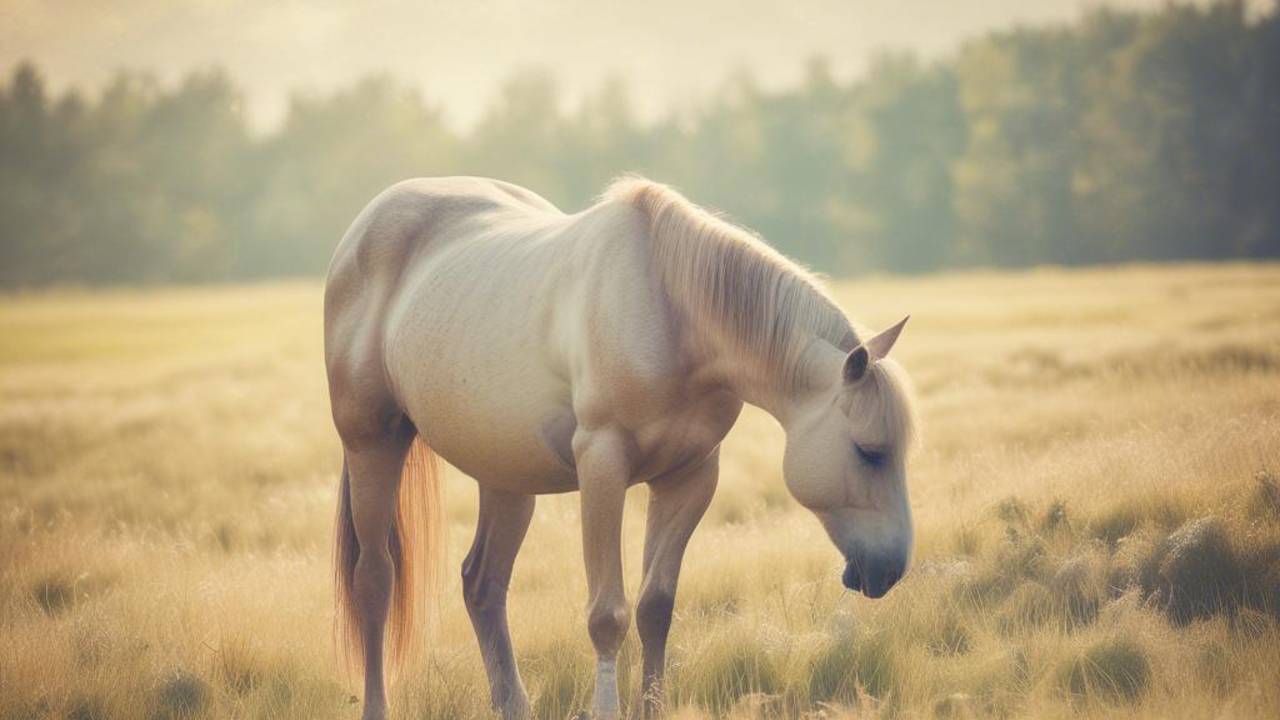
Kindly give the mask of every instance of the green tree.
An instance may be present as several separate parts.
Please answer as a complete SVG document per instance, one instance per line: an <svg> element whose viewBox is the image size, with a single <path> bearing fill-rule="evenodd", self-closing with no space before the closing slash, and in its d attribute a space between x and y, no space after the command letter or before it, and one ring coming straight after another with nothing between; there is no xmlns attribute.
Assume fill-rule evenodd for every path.
<svg viewBox="0 0 1280 720"><path fill-rule="evenodd" d="M251 206L251 230L243 239L238 255L238 273L242 276L316 274L324 271L332 250L356 214L378 192L397 181L411 177L448 174L455 168L459 141L444 125L438 111L426 104L418 92L403 87L383 75L365 79L328 97L294 96L282 130L262 145L260 159L261 195Z"/></svg>

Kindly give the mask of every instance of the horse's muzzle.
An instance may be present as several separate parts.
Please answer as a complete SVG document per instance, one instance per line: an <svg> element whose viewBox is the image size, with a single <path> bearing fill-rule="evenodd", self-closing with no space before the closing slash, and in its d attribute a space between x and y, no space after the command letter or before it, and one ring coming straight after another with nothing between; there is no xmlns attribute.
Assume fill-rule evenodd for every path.
<svg viewBox="0 0 1280 720"><path fill-rule="evenodd" d="M876 599L884 596L901 578L905 569L905 562L893 560L880 561L868 560L850 560L846 565L842 578L843 585L850 590L860 591L869 598Z"/></svg>

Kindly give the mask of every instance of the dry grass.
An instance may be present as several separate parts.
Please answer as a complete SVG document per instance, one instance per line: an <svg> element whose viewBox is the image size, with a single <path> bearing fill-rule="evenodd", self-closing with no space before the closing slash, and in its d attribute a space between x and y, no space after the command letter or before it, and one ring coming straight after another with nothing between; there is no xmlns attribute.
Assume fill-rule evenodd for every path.
<svg viewBox="0 0 1280 720"><path fill-rule="evenodd" d="M673 717L1014 716L1277 717L1280 704L1280 266L1231 265L956 275L843 283L836 294L855 315L878 327L910 310L914 318L896 352L917 380L926 435L911 478L919 533L915 570L886 599L873 602L841 591L837 558L815 522L787 498L780 476L781 433L765 415L750 411L728 441L720 493L691 546L672 633ZM331 646L328 546L339 457L329 422L320 358L319 287L298 284L188 290L37 295L0 300L0 718L353 718L358 684L339 671ZM588 705L591 680L575 497L541 498L510 601L517 650L539 717L563 719ZM399 718L486 717L487 690L455 577L450 577L438 639L392 689ZM469 542L476 496L470 481L452 474L447 484L450 549L455 566ZM631 576L640 555L643 489L628 516L626 544ZM633 639L624 647L623 680L633 682L639 655Z"/></svg>

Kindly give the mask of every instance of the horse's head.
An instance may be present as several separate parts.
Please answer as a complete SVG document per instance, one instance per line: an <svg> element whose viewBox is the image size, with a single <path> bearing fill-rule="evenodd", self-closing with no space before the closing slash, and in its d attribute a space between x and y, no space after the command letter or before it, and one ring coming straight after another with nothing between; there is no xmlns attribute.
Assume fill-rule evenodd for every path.
<svg viewBox="0 0 1280 720"><path fill-rule="evenodd" d="M913 412L908 383L899 365L886 357L906 322L906 318L845 354L837 352L812 365L812 372L823 376L814 379L788 417L784 475L791 495L817 515L846 560L843 585L875 599L884 595L904 574L912 551L913 533L906 483L906 458L913 430Z"/></svg>

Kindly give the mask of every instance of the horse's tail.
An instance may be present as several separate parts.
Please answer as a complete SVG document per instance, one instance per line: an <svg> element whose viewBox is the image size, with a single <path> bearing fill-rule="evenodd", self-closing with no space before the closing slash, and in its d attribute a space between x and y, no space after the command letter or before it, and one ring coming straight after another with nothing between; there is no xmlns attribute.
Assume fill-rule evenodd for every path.
<svg viewBox="0 0 1280 720"><path fill-rule="evenodd" d="M395 513L388 540L393 566L393 586L387 628L390 667L395 670L409 658L424 620L433 620L441 583L444 549L444 518L440 477L435 455L420 437L415 437L403 465ZM354 572L360 550L352 517L349 470L344 459L335 532L334 560L336 609L335 628L338 644L348 669L357 669L364 660L362 631L353 594Z"/></svg>

